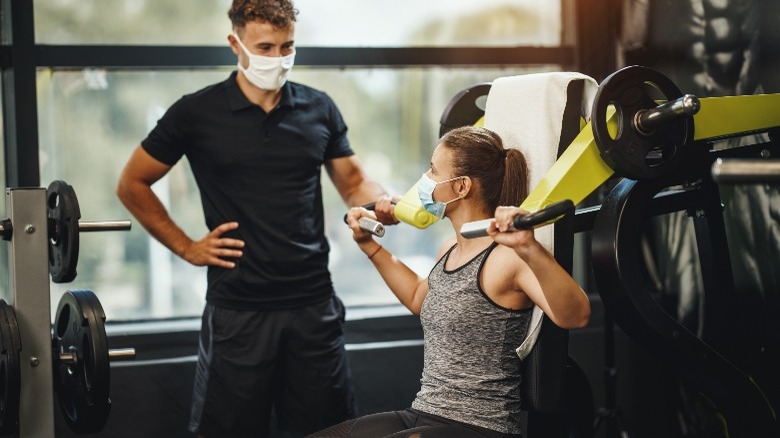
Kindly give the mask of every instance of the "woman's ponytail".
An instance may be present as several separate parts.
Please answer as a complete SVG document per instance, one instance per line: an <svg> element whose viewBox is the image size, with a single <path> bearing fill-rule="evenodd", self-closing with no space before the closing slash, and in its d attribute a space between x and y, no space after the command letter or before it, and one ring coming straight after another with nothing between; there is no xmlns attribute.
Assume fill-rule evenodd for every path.
<svg viewBox="0 0 780 438"><path fill-rule="evenodd" d="M524 155L518 149L510 148L504 150L506 155L504 177L499 204L506 206L519 206L525 199L528 195L528 180L527 163Z"/></svg>

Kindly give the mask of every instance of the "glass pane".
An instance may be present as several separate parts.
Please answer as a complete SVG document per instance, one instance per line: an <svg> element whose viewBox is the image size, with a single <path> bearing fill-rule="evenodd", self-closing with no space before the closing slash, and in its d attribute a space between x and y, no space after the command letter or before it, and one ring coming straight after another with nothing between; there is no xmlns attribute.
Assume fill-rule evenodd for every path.
<svg viewBox="0 0 780 438"><path fill-rule="evenodd" d="M396 47L419 46L509 46L527 45L560 46L561 22L561 1L513 0L430 0L426 1L412 0L379 1L353 0L326 1L318 0L296 0L295 4L299 11L295 42L300 46ZM43 44L103 44L224 45L231 25L226 14L231 2L227 0L50 0L35 2L36 41Z"/></svg>
<svg viewBox="0 0 780 438"><path fill-rule="evenodd" d="M230 32L230 23L227 14L231 0L48 0L42 1L34 0L36 42L40 44L148 44L171 45L227 45L226 35Z"/></svg>
<svg viewBox="0 0 780 438"><path fill-rule="evenodd" d="M169 105L182 95L226 78L228 70L147 72L91 70L75 71L42 70L38 74L42 185L61 178L73 186L79 199L83 220L127 219L131 217L114 195L117 177L132 150L146 135ZM440 114L452 96L463 88L501 76L524 73L532 70L422 69L377 69L331 70L298 68L290 78L326 91L333 97L348 123L350 140L367 173L393 194L404 194L428 167L438 134ZM82 233L78 275L73 284L96 291L112 320L197 315L201 312L206 285L206 269L193 267L177 258L150 237L137 223L129 232ZM331 266L335 288L348 306L397 303L363 253L355 245L343 220L346 208L329 180L323 173L327 234L332 247ZM185 159L154 187L178 224L194 238L206 233L198 192ZM428 274L440 244L452 228L442 222L422 231L404 224L388 229L381 243L424 276ZM52 300L55 305L62 293L73 285L52 284ZM558 70L555 65L544 70Z"/></svg>
<svg viewBox="0 0 780 438"><path fill-rule="evenodd" d="M337 7L333 7L335 2L324 2L320 0L297 0L296 5L300 11L299 22L296 31L296 43L302 46L346 46L391 47L426 46L521 46L525 45L560 46L561 22L561 1L515 0L482 0L477 2L472 0L398 0L392 1L340 0Z"/></svg>

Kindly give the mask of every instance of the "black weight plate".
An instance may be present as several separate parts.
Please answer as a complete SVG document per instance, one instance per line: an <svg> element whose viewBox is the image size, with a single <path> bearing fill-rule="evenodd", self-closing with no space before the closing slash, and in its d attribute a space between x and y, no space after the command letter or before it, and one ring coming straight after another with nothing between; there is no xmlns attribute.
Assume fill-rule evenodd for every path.
<svg viewBox="0 0 780 438"><path fill-rule="evenodd" d="M657 178L665 175L677 168L687 155L686 145L692 141L694 129L692 116L684 115L669 121L648 134L639 133L634 127L634 118L637 112L657 107L657 99L671 101L682 96L681 91L671 80L661 73L648 67L638 66L629 66L615 72L605 79L600 85L594 100L591 120L593 133L601 155L604 160L618 175L636 180ZM609 132L607 125L607 109L611 103L615 106L617 121L617 132L614 138Z"/></svg>
<svg viewBox="0 0 780 438"><path fill-rule="evenodd" d="M54 283L65 283L73 281L76 276L79 248L79 228L80 210L77 198L72 186L61 180L54 180L47 189L47 207L49 242L49 271Z"/></svg>
<svg viewBox="0 0 780 438"><path fill-rule="evenodd" d="M19 420L20 393L21 385L20 360L19 352L21 348L21 344L15 312L4 300L0 298L0 432L0 436L6 436L13 435L18 430Z"/></svg>
<svg viewBox="0 0 780 438"><path fill-rule="evenodd" d="M105 314L95 294L88 290L75 290L64 293L58 306L53 334L53 353L55 358L54 381L59 403L67 424L76 433L95 433L103 428L109 416L111 404L109 396L110 382L110 367L107 340L105 330ZM76 359L74 363L59 360L59 353L69 353L75 355Z"/></svg>

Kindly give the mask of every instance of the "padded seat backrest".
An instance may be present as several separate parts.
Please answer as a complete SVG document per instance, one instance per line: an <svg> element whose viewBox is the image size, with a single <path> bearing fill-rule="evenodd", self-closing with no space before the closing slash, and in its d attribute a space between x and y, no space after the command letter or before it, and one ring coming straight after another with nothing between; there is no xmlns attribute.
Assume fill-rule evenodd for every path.
<svg viewBox="0 0 780 438"><path fill-rule="evenodd" d="M515 147L523 152L529 165L529 181L531 191L580 131L581 119L589 117L589 111L597 84L593 79L576 73L541 73L537 74L500 78L493 82L488 95L485 112L484 126L498 133L504 141L505 147ZM565 384L568 353L568 331L557 326L536 307L529 331L537 330L535 339L529 335L530 352L517 352L525 355L522 365L523 381L522 401L524 410L544 413L563 412L566 408ZM536 239L552 253L564 268L571 274L573 247L573 217L567 217L550 226L535 229Z"/></svg>

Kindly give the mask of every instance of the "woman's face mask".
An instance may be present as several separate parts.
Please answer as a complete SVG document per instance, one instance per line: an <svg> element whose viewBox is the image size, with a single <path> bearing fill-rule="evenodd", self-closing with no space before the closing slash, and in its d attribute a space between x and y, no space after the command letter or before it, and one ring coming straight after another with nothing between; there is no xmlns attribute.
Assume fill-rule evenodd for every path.
<svg viewBox="0 0 780 438"><path fill-rule="evenodd" d="M443 218L447 204L449 204L462 198L459 196L446 202L442 202L433 200L433 192L438 184L449 182L458 179L463 178L463 175L438 182L433 181L425 172L423 174L418 185L418 194L423 207L430 213L441 219Z"/></svg>
<svg viewBox="0 0 780 438"><path fill-rule="evenodd" d="M244 68L239 60L238 68L253 85L264 90L278 90L285 84L289 73L294 64L295 52L282 57L270 57L253 54L247 49L238 36L234 33L237 42L249 59L248 67Z"/></svg>

